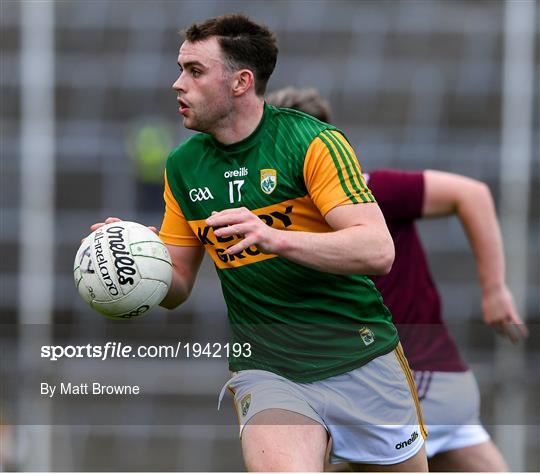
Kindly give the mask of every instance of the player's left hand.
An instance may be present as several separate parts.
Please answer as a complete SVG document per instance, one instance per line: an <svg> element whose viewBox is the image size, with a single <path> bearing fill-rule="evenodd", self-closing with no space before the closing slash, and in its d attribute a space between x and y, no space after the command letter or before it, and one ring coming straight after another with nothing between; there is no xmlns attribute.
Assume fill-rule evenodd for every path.
<svg viewBox="0 0 540 474"><path fill-rule="evenodd" d="M236 254L246 249L251 246L255 246L264 253L277 253L278 244L280 240L280 236L282 232L269 226L246 207L238 208L227 209L219 212L213 212L211 216L205 220L206 224L214 228L214 234L219 237L227 237L235 235L239 235L243 237L241 241L226 250L226 254Z"/></svg>
<svg viewBox="0 0 540 474"><path fill-rule="evenodd" d="M514 343L517 343L519 339L528 336L528 330L526 325L519 316L516 309L511 292L505 284L499 287L484 291L482 301L483 318L486 325L493 327L501 336L507 338Z"/></svg>

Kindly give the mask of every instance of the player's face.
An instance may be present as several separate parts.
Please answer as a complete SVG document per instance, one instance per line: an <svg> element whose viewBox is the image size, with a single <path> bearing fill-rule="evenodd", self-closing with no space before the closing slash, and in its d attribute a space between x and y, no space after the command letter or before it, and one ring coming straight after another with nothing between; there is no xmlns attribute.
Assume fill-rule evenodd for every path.
<svg viewBox="0 0 540 474"><path fill-rule="evenodd" d="M192 43L187 41L183 43L179 51L178 62L180 69L180 75L171 88L176 92L179 108L179 112L183 117L184 126L189 129L210 133L218 127L231 113L233 104L231 92L231 74L226 67L222 52L217 39L213 37L203 41Z"/></svg>

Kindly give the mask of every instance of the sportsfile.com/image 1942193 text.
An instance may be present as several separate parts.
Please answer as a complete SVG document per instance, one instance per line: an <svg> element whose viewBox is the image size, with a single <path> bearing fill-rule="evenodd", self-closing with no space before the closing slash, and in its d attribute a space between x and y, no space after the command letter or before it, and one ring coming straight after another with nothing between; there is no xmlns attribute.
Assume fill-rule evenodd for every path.
<svg viewBox="0 0 540 474"><path fill-rule="evenodd" d="M195 342L185 342L179 341L174 345L142 345L134 346L118 342L109 341L103 345L88 344L84 345L41 345L40 357L53 361L65 358L92 358L103 360L118 358L224 358L230 357L239 358L249 358L252 354L252 348L250 343Z"/></svg>

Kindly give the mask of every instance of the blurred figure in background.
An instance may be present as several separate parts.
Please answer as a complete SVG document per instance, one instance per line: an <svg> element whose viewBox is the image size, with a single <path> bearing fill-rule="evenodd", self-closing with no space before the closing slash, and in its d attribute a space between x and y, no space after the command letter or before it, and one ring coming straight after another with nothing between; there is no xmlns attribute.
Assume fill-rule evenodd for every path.
<svg viewBox="0 0 540 474"><path fill-rule="evenodd" d="M129 127L126 139L126 150L133 163L137 182L137 209L144 211L155 212L162 210L163 174L169 152L173 145L173 131L168 123L159 119L147 119L142 123L134 123Z"/></svg>
<svg viewBox="0 0 540 474"><path fill-rule="evenodd" d="M415 225L415 219L434 217L457 216L467 236L475 257L482 293L482 310L485 324L494 328L497 333L515 343L527 334L527 330L516 311L512 296L505 282L505 264L501 235L491 194L484 183L459 175L437 171L409 172L394 170L375 170L364 175L384 215L395 245L396 257L390 273L373 279L393 317L399 331L404 350L414 374L417 388L429 434L426 445L430 471L507 471L507 466L499 451L480 422L480 403L479 392L474 375L460 357L455 343L445 326L442 316L440 296L431 276L426 256ZM295 109L311 115L324 122L330 122L331 109L327 102L321 98L316 89L300 89L289 87L274 92L267 97L267 102L275 106Z"/></svg>

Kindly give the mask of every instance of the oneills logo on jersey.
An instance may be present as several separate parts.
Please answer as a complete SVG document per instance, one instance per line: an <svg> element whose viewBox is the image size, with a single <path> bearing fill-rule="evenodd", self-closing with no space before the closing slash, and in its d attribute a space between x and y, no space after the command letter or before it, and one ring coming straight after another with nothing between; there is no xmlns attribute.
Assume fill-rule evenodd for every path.
<svg viewBox="0 0 540 474"><path fill-rule="evenodd" d="M368 346L374 342L375 341L375 337L373 331L366 327L362 327L359 331L360 336L365 345Z"/></svg>
<svg viewBox="0 0 540 474"><path fill-rule="evenodd" d="M244 177L248 175L249 174L249 170L245 167L241 167L240 169L233 170L229 170L224 173L224 177L227 178L240 177Z"/></svg>
<svg viewBox="0 0 540 474"><path fill-rule="evenodd" d="M248 394L243 397L240 402L241 412L242 416L246 416L249 410L251 402L251 394L248 393Z"/></svg>
<svg viewBox="0 0 540 474"><path fill-rule="evenodd" d="M261 190L266 194L271 194L275 190L277 183L277 171L274 169L261 169L260 172L260 182Z"/></svg>

